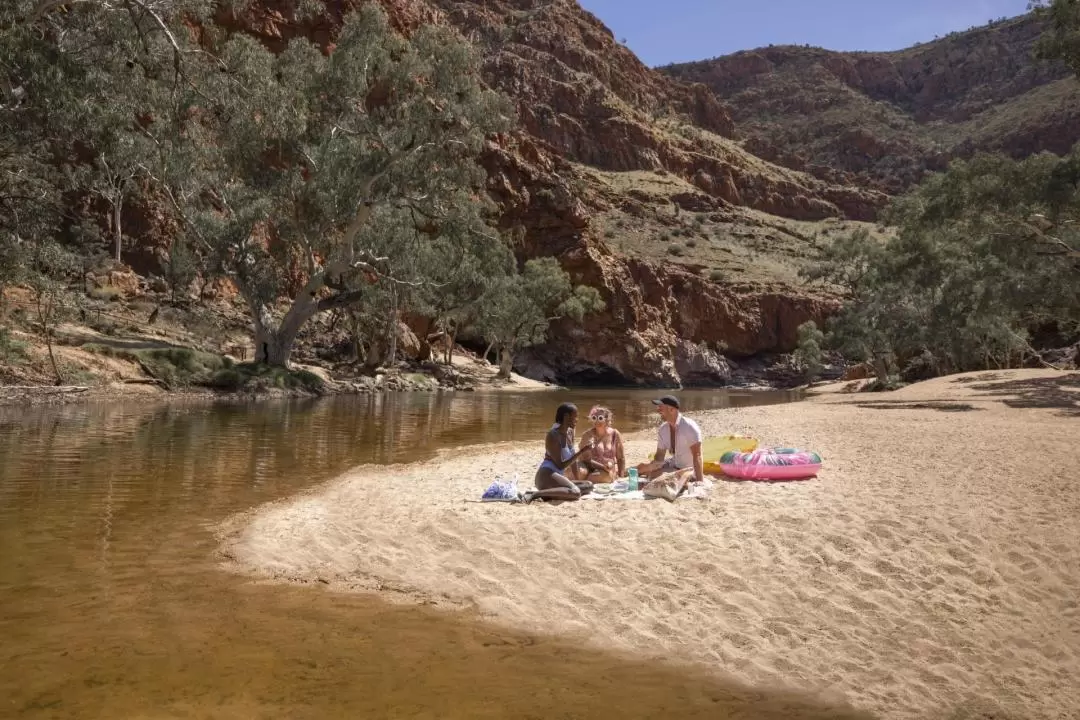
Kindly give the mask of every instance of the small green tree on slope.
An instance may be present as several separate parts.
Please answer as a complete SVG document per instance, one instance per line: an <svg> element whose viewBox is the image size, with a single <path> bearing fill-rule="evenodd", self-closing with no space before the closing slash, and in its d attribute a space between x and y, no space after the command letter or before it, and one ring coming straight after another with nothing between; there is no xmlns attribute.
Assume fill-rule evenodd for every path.
<svg viewBox="0 0 1080 720"><path fill-rule="evenodd" d="M814 321L807 321L797 328L798 345L794 354L794 359L801 369L807 382L813 382L821 372L824 366L823 346L824 340L824 333L819 329Z"/></svg>
<svg viewBox="0 0 1080 720"><path fill-rule="evenodd" d="M499 377L507 378L511 375L514 353L519 349L543 342L552 321L565 317L580 320L589 313L602 311L604 304L597 289L586 286L573 286L569 277L554 258L541 258L527 261L521 273L499 278L482 300L482 311L478 326L483 335L498 349L500 361Z"/></svg>

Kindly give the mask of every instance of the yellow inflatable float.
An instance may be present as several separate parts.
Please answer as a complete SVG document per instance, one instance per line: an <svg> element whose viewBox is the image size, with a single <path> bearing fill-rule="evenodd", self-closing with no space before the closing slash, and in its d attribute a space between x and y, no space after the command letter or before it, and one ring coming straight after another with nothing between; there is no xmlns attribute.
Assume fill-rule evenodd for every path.
<svg viewBox="0 0 1080 720"><path fill-rule="evenodd" d="M717 437L706 438L702 443L703 472L712 475L722 475L723 471L719 461L724 454L731 451L736 451L741 453L752 452L758 447L759 441L751 437L736 435L726 435Z"/></svg>
<svg viewBox="0 0 1080 720"><path fill-rule="evenodd" d="M719 475L723 473L719 460L724 454L730 451L736 451L741 453L752 452L757 449L759 441L754 438L738 435L726 435L703 439L702 448L703 472L707 474ZM649 454L649 460L653 459L655 454Z"/></svg>

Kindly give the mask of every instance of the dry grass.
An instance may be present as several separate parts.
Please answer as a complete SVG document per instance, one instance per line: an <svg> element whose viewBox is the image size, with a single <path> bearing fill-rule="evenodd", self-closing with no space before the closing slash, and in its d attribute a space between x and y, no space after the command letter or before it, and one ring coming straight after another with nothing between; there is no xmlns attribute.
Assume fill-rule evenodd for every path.
<svg viewBox="0 0 1080 720"><path fill-rule="evenodd" d="M683 265L714 280L759 286L782 286L788 288L804 286L798 272L815 259L822 248L833 239L861 228L869 229L874 237L884 237L889 232L869 223L834 219L817 222L791 220L744 208L732 208L707 212L680 211L670 198L679 194L704 195L693 184L675 175L648 171L612 172L578 166L577 171L598 193L605 207L592 218L598 233L620 254Z"/></svg>

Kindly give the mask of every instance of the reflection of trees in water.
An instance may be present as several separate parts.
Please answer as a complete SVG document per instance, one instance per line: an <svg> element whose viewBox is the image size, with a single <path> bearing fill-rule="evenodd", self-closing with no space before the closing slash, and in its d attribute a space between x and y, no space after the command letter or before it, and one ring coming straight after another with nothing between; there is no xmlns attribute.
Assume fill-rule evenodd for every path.
<svg viewBox="0 0 1080 720"><path fill-rule="evenodd" d="M112 479L110 498L114 526L131 512L181 513L209 506L234 508L329 478L359 464L397 462L431 457L441 447L504 441L540 442L559 402L575 401L584 415L595 401L613 407L619 428L629 430L656 425L651 391L590 393L408 393L236 404L112 404L30 409L0 409L0 508L18 505L26 509L42 494L51 495L69 512L102 513L107 480ZM743 399L715 393L681 393L689 410L745 403Z"/></svg>

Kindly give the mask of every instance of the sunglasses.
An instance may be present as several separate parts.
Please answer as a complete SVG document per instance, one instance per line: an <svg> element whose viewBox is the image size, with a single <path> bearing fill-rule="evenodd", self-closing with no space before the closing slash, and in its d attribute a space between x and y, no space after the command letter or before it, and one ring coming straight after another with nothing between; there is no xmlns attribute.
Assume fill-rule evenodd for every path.
<svg viewBox="0 0 1080 720"><path fill-rule="evenodd" d="M594 413L589 416L589 420L596 422L606 422L610 417L605 413Z"/></svg>

